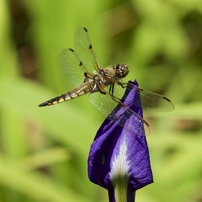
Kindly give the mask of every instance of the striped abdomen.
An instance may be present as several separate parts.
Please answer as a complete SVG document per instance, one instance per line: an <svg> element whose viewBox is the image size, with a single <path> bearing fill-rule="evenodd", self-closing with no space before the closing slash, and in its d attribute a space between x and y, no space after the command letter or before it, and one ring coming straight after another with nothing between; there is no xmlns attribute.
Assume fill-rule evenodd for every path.
<svg viewBox="0 0 202 202"><path fill-rule="evenodd" d="M76 98L87 93L91 92L93 88L93 83L91 82L86 82L72 90L68 92L56 97L49 100L40 104L39 107L46 106L54 105L55 104L68 100Z"/></svg>

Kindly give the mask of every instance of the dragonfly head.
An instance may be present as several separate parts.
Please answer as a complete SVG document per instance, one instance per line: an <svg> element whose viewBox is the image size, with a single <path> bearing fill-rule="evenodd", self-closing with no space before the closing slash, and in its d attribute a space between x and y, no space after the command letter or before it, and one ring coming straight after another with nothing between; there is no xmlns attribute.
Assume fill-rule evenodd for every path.
<svg viewBox="0 0 202 202"><path fill-rule="evenodd" d="M115 67L116 73L116 77L121 78L125 78L123 77L127 76L128 72L129 74L129 69L127 65L123 64L117 64Z"/></svg>

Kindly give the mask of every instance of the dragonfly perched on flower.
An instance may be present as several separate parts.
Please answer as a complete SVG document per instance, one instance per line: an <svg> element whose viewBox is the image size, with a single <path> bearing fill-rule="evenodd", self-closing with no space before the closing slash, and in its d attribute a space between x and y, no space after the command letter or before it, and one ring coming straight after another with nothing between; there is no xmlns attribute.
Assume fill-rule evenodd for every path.
<svg viewBox="0 0 202 202"><path fill-rule="evenodd" d="M62 50L60 57L64 73L67 78L72 84L76 86L74 89L67 92L61 95L39 104L40 107L49 106L65 101L73 99L85 94L89 93L89 100L92 105L105 116L112 121L117 121L121 118L126 120L130 115L135 115L140 124L140 125L148 127L148 123L136 113L128 106L122 103L120 99L124 92L125 87L135 89L140 94L141 100L141 107L139 102L133 104L143 108L149 109L154 108L160 109L160 111L171 111L175 108L171 101L167 98L163 96L150 91L147 91L140 88L129 83L125 83L121 80L130 72L128 66L124 64L111 65L107 67L102 68L99 62L98 58L95 53L89 36L88 31L85 27L79 27L75 33L75 51L71 48ZM123 113L119 114L110 113L116 106L117 104L123 108ZM139 134L144 134L144 127L140 127ZM120 121L118 124L123 127L125 127L123 121ZM130 126L127 126L129 130L130 130Z"/></svg>

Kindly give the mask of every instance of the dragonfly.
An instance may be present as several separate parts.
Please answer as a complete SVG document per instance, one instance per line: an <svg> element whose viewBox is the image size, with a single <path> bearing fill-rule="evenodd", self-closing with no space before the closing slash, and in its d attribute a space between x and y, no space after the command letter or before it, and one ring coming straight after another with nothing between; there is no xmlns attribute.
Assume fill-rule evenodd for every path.
<svg viewBox="0 0 202 202"><path fill-rule="evenodd" d="M75 50L68 48L61 51L60 57L61 63L64 73L67 78L75 87L74 89L67 92L44 102L38 105L40 107L49 106L69 100L73 99L86 94L89 94L88 98L90 103L100 112L106 117L112 121L117 122L118 118L117 115L109 115L117 105L121 106L124 110L124 112L120 117L124 118L125 120L132 115L135 116L139 123L139 129L138 133L142 134L146 133L144 127L149 128L149 124L141 117L135 112L121 102L121 97L127 84L127 88L135 89L140 95L141 103L137 102L132 103L139 107L149 109L158 109L161 111L172 111L174 107L173 103L167 98L163 96L156 93L150 91L144 90L128 82L127 83L123 81L123 78L127 76L129 72L129 67L124 64L120 64L112 65L102 68L100 64L97 56L93 48L89 35L88 30L84 27L79 27L76 31L74 40ZM126 127L122 121L120 121L119 125L125 128ZM129 131L131 126L127 126Z"/></svg>

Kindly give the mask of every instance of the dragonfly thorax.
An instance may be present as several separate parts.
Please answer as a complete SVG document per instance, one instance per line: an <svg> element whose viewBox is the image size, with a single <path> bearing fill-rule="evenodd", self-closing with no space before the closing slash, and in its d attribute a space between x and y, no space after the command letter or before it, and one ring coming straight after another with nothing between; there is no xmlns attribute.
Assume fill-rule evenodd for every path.
<svg viewBox="0 0 202 202"><path fill-rule="evenodd" d="M118 64L115 66L112 65L105 68L100 68L98 72L99 75L103 78L103 82L104 84L108 84L112 83L117 82L122 78L123 78L128 74L129 70L128 66L123 64Z"/></svg>

